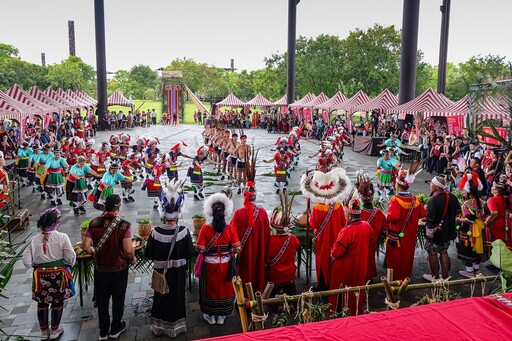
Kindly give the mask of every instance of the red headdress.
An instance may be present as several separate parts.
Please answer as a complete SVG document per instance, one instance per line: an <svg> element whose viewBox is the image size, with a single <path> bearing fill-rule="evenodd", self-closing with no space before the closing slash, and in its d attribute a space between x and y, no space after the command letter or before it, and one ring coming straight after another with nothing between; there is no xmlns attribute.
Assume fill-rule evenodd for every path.
<svg viewBox="0 0 512 341"><path fill-rule="evenodd" d="M182 145L186 147L188 145L183 141L180 142L174 145L171 149L171 150L175 151L179 149L181 146Z"/></svg>
<svg viewBox="0 0 512 341"><path fill-rule="evenodd" d="M470 182L474 183L474 184L480 192L483 188L482 182L481 182L477 173L473 171L468 170L463 176L459 185L459 190L469 193L470 189Z"/></svg>

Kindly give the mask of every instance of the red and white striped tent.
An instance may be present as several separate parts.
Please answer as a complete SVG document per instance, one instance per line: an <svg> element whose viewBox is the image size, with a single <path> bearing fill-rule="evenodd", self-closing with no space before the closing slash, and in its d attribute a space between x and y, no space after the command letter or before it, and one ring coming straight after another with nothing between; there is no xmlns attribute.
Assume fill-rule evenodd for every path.
<svg viewBox="0 0 512 341"><path fill-rule="evenodd" d="M510 112L507 108L501 101L496 99L492 97L486 97L483 102L478 104L479 109L476 111L478 112L476 116L476 122L479 123L488 119L502 119L505 124L510 124Z"/></svg>
<svg viewBox="0 0 512 341"><path fill-rule="evenodd" d="M44 94L51 98L53 100L58 101L68 106L69 110L70 109L80 108L80 105L79 105L73 101L67 99L58 94L58 92L53 89L54 88L49 87L48 88L44 90Z"/></svg>
<svg viewBox="0 0 512 341"><path fill-rule="evenodd" d="M398 106L398 97L386 88L383 92L373 99L363 104L355 106L353 109L356 111L364 111L369 112L373 110L378 110L381 114L387 109Z"/></svg>
<svg viewBox="0 0 512 341"><path fill-rule="evenodd" d="M413 114L417 112L434 111L438 109L443 108L449 106L454 103L443 95L436 92L431 88L429 88L420 95L410 101L397 106L386 110L387 113L399 113L399 119L405 119L405 114Z"/></svg>
<svg viewBox="0 0 512 341"><path fill-rule="evenodd" d="M291 107L304 107L304 104L314 100L317 96L313 94L308 92L305 96L300 99L289 105Z"/></svg>
<svg viewBox="0 0 512 341"><path fill-rule="evenodd" d="M346 101L332 107L332 109L343 110L347 111L350 114L354 112L355 112L354 107L357 106L361 105L370 101L371 101L371 98L365 93L361 90L359 90L356 94Z"/></svg>
<svg viewBox="0 0 512 341"><path fill-rule="evenodd" d="M246 104L239 99L232 93L230 93L226 98L216 104L218 108L225 106L238 107L242 107Z"/></svg>
<svg viewBox="0 0 512 341"><path fill-rule="evenodd" d="M39 111L38 115L50 114L54 112L59 112L59 108L39 101L27 93L19 86L19 85L15 84L5 93L10 97L16 101L25 105L34 107Z"/></svg>
<svg viewBox="0 0 512 341"><path fill-rule="evenodd" d="M317 105L327 102L329 99L322 91L317 97L310 101L306 103L304 103L303 107L312 109Z"/></svg>
<svg viewBox="0 0 512 341"><path fill-rule="evenodd" d="M86 107L91 105L85 100L77 96L75 92L70 89L69 89L65 91L65 93L68 97L76 102L81 104L82 107Z"/></svg>
<svg viewBox="0 0 512 341"><path fill-rule="evenodd" d="M56 91L56 92L59 96L63 98L67 101L74 104L76 108L81 108L86 106L80 101L78 101L70 97L63 89L59 88Z"/></svg>
<svg viewBox="0 0 512 341"><path fill-rule="evenodd" d="M79 96L79 97L84 99L93 106L97 106L97 101L86 93L86 92L78 90L76 90L76 92Z"/></svg>
<svg viewBox="0 0 512 341"><path fill-rule="evenodd" d="M27 115L23 115L23 109L16 105L9 96L0 91L0 119L14 119L21 123L22 117Z"/></svg>
<svg viewBox="0 0 512 341"><path fill-rule="evenodd" d="M258 93L255 97L245 104L249 106L255 106L266 107L271 106L274 104L272 102L267 99L260 93Z"/></svg>
<svg viewBox="0 0 512 341"><path fill-rule="evenodd" d="M108 106L117 105L130 107L134 106L133 102L126 98L121 92L117 91L115 91L107 100L107 104Z"/></svg>
<svg viewBox="0 0 512 341"><path fill-rule="evenodd" d="M29 95L41 102L48 104L59 109L59 111L68 110L69 106L59 101L55 100L51 98L40 90L37 86L33 86L29 91Z"/></svg>
<svg viewBox="0 0 512 341"><path fill-rule="evenodd" d="M0 90L0 112L8 114L12 116L9 118L13 118L21 122L21 118L34 114L40 114L40 110L32 106L27 105L16 101ZM3 117L8 118L7 115Z"/></svg>
<svg viewBox="0 0 512 341"><path fill-rule="evenodd" d="M469 113L468 94L459 100L445 107L429 111L423 111L423 119L433 116L442 116L446 117L448 116L465 115Z"/></svg>
<svg viewBox="0 0 512 341"><path fill-rule="evenodd" d="M273 106L286 106L288 105L287 100L287 94L286 94L277 101L272 103Z"/></svg>
<svg viewBox="0 0 512 341"><path fill-rule="evenodd" d="M330 112L330 111L335 110L332 108L348 100L348 98L340 91L339 90L336 94L327 101L323 103L314 106L314 109L322 109L326 110Z"/></svg>

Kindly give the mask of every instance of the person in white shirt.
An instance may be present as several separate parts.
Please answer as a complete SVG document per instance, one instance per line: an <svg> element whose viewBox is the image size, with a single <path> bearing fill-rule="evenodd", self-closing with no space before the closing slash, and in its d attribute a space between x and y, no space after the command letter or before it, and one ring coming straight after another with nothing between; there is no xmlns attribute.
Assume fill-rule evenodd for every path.
<svg viewBox="0 0 512 341"><path fill-rule="evenodd" d="M157 114L155 110L156 109L152 109L151 113L150 114L152 122L152 124L156 125L156 122Z"/></svg>
<svg viewBox="0 0 512 341"><path fill-rule="evenodd" d="M41 331L41 336L43 340L59 338L64 331L60 324L63 312L64 301L75 294L75 290L72 280L71 267L75 263L76 255L68 236L64 233L56 231L61 221L61 212L56 208L51 208L41 213L36 225L41 229L41 233L33 237L23 254L22 261L26 268L34 267L33 278L33 288L32 299L38 302L37 315ZM49 307L51 303L51 332L49 328Z"/></svg>

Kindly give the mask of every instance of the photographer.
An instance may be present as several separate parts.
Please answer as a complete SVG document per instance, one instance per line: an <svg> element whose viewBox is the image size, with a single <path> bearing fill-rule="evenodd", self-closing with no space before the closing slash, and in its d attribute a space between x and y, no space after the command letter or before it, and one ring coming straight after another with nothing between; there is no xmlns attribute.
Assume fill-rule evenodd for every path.
<svg viewBox="0 0 512 341"><path fill-rule="evenodd" d="M490 159L486 164L484 168L488 191L486 196L491 197L491 190L493 182L498 181L499 179L499 175L504 172L504 164L505 166L504 160L501 154L502 148L495 148L490 151Z"/></svg>
<svg viewBox="0 0 512 341"><path fill-rule="evenodd" d="M448 167L445 173L447 181L447 191L450 192L458 187L462 178L463 173L457 166L453 166L449 168Z"/></svg>

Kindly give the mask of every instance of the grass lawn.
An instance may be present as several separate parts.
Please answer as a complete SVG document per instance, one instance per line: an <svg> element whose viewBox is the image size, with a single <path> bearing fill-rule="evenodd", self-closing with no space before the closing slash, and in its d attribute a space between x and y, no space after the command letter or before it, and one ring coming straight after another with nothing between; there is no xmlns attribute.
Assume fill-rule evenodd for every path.
<svg viewBox="0 0 512 341"><path fill-rule="evenodd" d="M158 114L157 117L157 121L160 121L161 117L161 111L162 109L160 101L153 101L133 100L135 105L135 109L142 111L151 111L151 109L155 109ZM185 102L184 119L183 123L188 124L194 124L193 115L194 111L198 110L196 106L191 102ZM107 110L117 112L123 110L126 114L130 110L129 107L119 106L109 106Z"/></svg>

